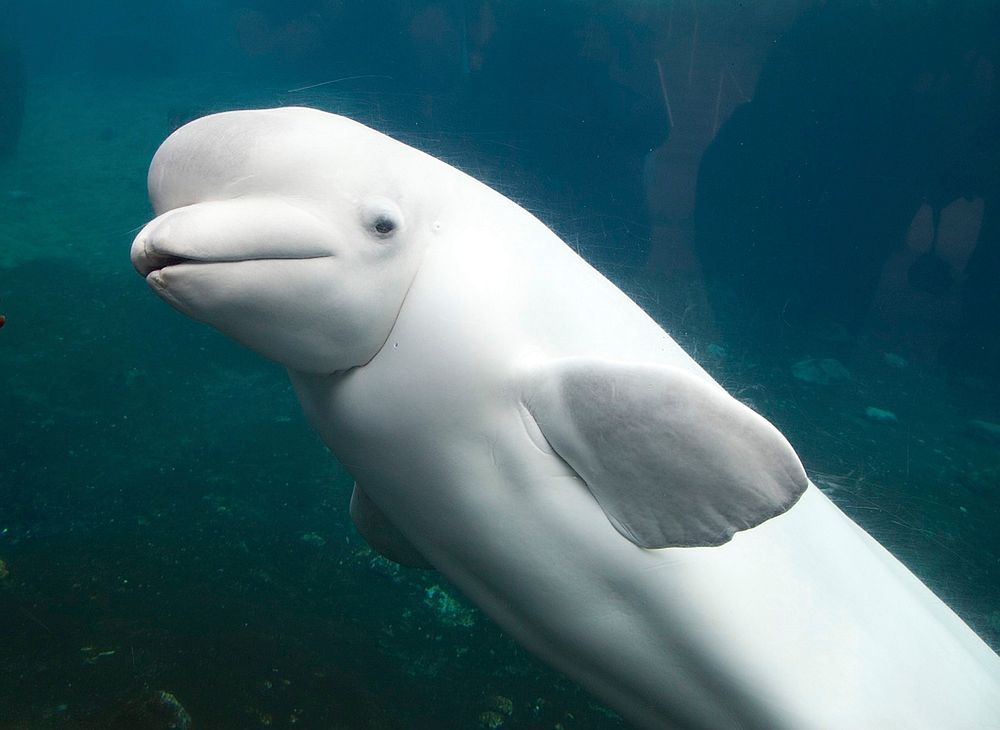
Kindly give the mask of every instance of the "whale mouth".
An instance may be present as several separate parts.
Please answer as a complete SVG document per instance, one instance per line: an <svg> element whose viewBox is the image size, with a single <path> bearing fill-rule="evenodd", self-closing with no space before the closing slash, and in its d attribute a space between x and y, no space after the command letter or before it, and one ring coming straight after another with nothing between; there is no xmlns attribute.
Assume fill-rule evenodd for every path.
<svg viewBox="0 0 1000 730"><path fill-rule="evenodd" d="M168 254L163 254L152 252L146 250L143 256L139 257L133 262L136 269L144 278L155 272L176 265L188 263L195 263L194 259Z"/></svg>
<svg viewBox="0 0 1000 730"><path fill-rule="evenodd" d="M132 262L135 269L142 277L147 278L152 274L173 267L182 265L201 264L235 263L253 261L271 261L331 258L333 254L326 252L284 252L280 253L258 252L256 256L251 254L228 257L221 256L209 258L205 257L187 256L171 253L152 250L149 245L134 246L132 252Z"/></svg>
<svg viewBox="0 0 1000 730"><path fill-rule="evenodd" d="M131 260L136 271L144 278L155 272L174 266L198 262L195 258L174 253L154 250L147 240L134 242L131 252Z"/></svg>

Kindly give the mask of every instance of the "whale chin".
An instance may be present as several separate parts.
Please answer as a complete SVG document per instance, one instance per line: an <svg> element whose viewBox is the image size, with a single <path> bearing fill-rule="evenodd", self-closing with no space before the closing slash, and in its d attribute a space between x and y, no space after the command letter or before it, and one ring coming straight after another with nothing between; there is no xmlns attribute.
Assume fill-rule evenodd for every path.
<svg viewBox="0 0 1000 730"><path fill-rule="evenodd" d="M327 374L368 362L386 340L388 327L376 336L363 336L374 329L369 315L377 301L366 300L352 307L352 292L337 284L338 259L327 257L211 261L183 259L152 270L144 279L159 297L176 310L215 329L268 359L296 371L318 374Z"/></svg>

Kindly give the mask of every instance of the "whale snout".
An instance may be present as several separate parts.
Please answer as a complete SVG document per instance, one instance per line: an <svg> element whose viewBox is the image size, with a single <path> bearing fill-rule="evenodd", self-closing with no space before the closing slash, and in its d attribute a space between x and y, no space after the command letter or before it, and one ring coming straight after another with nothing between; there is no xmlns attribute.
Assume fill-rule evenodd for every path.
<svg viewBox="0 0 1000 730"><path fill-rule="evenodd" d="M334 257L340 254L339 235L329 222L300 201L293 202L274 196L199 202L167 211L151 221L140 231L132 245L130 254L133 266L144 278L157 271L180 264L221 263L255 260L277 260Z"/></svg>

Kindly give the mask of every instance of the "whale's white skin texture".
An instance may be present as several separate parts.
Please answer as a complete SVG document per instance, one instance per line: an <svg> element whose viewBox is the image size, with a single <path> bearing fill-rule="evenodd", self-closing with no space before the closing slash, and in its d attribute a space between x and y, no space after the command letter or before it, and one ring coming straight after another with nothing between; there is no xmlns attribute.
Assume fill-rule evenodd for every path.
<svg viewBox="0 0 1000 730"><path fill-rule="evenodd" d="M303 407L328 446L357 480L351 515L372 546L403 563L434 565L523 645L586 686L638 727L775 730L1000 728L1000 659L949 608L807 480L792 449L772 426L728 396L660 327L533 216L498 193L448 165L350 120L307 108L228 112L197 120L173 133L154 157L148 183L157 217L140 232L132 248L133 263L159 295L180 310L287 366Z"/></svg>

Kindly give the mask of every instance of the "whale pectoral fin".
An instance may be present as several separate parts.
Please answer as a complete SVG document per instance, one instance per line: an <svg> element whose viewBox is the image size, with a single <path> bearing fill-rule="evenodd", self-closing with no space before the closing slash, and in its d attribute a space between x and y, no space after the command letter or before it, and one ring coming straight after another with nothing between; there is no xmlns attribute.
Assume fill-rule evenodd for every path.
<svg viewBox="0 0 1000 730"><path fill-rule="evenodd" d="M529 376L525 391L525 404L553 449L579 474L615 528L634 544L647 548L719 545L729 541L736 532L750 528L791 508L809 483L799 459L787 440L770 422L736 400L714 382L674 367L630 364L587 358L572 358L551 363Z"/></svg>
<svg viewBox="0 0 1000 730"><path fill-rule="evenodd" d="M371 548L387 559L404 566L429 569L433 568L410 541L403 535L380 509L365 493L356 482L352 495L350 505L350 515L358 531Z"/></svg>

